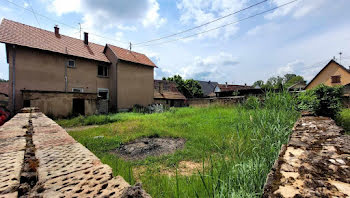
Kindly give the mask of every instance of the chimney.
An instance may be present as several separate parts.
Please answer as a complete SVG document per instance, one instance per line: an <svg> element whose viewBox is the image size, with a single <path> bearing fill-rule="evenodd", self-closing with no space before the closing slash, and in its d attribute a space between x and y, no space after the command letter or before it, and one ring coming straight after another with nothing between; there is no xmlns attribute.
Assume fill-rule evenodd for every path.
<svg viewBox="0 0 350 198"><path fill-rule="evenodd" d="M209 80L208 83L209 84L212 82Z"/></svg>
<svg viewBox="0 0 350 198"><path fill-rule="evenodd" d="M163 81L160 81L159 84L159 93L162 94L163 94L163 87L164 89Z"/></svg>
<svg viewBox="0 0 350 198"><path fill-rule="evenodd" d="M228 85L227 82L225 82L225 86L227 89Z"/></svg>
<svg viewBox="0 0 350 198"><path fill-rule="evenodd" d="M59 36L59 29L58 25L55 25L54 27L54 31L56 36Z"/></svg>
<svg viewBox="0 0 350 198"><path fill-rule="evenodd" d="M88 33L86 32L84 32L84 42L87 46L88 44Z"/></svg>

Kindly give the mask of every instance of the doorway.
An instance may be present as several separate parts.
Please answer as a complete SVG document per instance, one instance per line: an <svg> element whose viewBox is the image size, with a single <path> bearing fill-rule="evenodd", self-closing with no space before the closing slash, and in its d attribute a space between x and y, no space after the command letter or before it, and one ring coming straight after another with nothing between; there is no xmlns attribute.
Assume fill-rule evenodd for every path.
<svg viewBox="0 0 350 198"><path fill-rule="evenodd" d="M83 99L73 99L73 111L72 113L74 116L79 115L85 115L85 100Z"/></svg>

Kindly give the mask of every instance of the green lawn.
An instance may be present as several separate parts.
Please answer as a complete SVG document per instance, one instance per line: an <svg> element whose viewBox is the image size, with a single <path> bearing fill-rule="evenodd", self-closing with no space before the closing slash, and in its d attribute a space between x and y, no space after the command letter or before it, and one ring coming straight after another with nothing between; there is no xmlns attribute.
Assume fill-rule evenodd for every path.
<svg viewBox="0 0 350 198"><path fill-rule="evenodd" d="M129 183L133 184L137 181L141 181L144 189L154 197L259 197L267 175L276 159L282 144L286 143L292 127L300 114L294 109L292 97L287 94L269 95L265 100L265 107L249 109L242 106L214 106L203 108L184 108L172 109L164 113L149 114L123 113L105 116L85 117L76 118L69 120L59 120L58 123L65 127L93 124L106 123L98 127L80 131L74 131L69 134L93 152L105 163L112 167L115 175L122 175ZM136 161L125 161L108 152L120 144L141 137L153 136L154 135L169 137L184 137L187 141L183 150L177 150L174 154L158 157L149 157L144 160ZM191 175L184 176L175 170L181 161L190 161L202 164L197 170ZM172 170L175 174L169 175L165 170ZM93 138L96 136L104 136L104 138ZM92 120L99 120L98 123Z"/></svg>

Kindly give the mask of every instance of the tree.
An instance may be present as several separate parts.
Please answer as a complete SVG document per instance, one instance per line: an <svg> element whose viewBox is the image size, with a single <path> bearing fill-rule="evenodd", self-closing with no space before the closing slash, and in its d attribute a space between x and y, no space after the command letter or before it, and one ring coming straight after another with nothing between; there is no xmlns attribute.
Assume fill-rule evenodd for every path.
<svg viewBox="0 0 350 198"><path fill-rule="evenodd" d="M254 87L258 87L257 86L261 88L264 86L264 81L263 80L259 80L255 82L254 82L252 86Z"/></svg>
<svg viewBox="0 0 350 198"><path fill-rule="evenodd" d="M163 77L163 80L166 80L175 82L177 86L177 88L184 96L189 97L200 97L203 95L201 87L198 81L196 81L192 79L185 80L179 75L174 75L173 77L169 77L167 78Z"/></svg>
<svg viewBox="0 0 350 198"><path fill-rule="evenodd" d="M296 75L290 79L285 83L284 87L287 88L297 83L300 83L305 82L304 78L302 76L298 76Z"/></svg>
<svg viewBox="0 0 350 198"><path fill-rule="evenodd" d="M0 77L0 82L7 82L9 81L1 78Z"/></svg>

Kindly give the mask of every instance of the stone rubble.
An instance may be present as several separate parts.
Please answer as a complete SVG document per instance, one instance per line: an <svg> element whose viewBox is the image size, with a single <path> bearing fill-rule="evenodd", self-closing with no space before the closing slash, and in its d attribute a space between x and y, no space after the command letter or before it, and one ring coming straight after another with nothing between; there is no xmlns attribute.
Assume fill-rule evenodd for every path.
<svg viewBox="0 0 350 198"><path fill-rule="evenodd" d="M36 168L37 182L35 186L30 190L29 197L131 197L136 194L139 197L150 197L139 185L131 186L120 176L113 177L112 170L109 166L104 164L91 152L79 143L74 140L67 132L51 119L36 110L25 109L25 113L19 113L10 120L0 127L0 198L15 197L20 196L18 191L21 185L21 172L28 164L24 163L24 156L26 148L26 133L30 119L33 129L32 141L35 147L35 157L39 162Z"/></svg>
<svg viewBox="0 0 350 198"><path fill-rule="evenodd" d="M304 197L350 197L350 135L345 135L342 127L338 127L332 119L324 117L319 117L307 116L299 119L295 124L288 144L282 147L280 154L268 176L264 189L263 197L277 197L281 198Z"/></svg>

